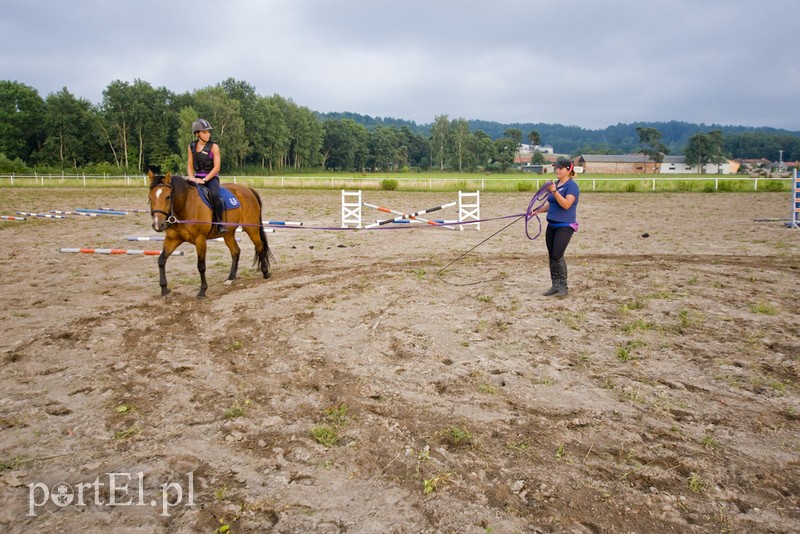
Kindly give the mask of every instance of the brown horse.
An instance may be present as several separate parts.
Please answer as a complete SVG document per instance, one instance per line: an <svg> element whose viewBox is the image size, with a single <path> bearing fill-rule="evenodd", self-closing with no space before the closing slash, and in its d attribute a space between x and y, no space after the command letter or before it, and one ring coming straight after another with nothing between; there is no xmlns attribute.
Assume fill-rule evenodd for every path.
<svg viewBox="0 0 800 534"><path fill-rule="evenodd" d="M201 199L198 187L181 176L172 176L169 172L164 176L148 173L150 181L149 201L153 229L158 232L166 232L162 251L158 259L161 293L163 297L169 293L165 271L166 261L182 242L195 244L197 255L197 267L200 275L201 285L197 298L204 298L208 286L205 278L207 239L220 237L216 224L212 224L212 211ZM270 277L269 264L272 257L261 218L262 202L257 192L250 187L234 184L225 184L225 188L235 195L240 207L226 212L224 223L228 230L223 236L232 258L231 269L226 284L232 283L236 278L241 249L236 242L235 231L241 225L255 246L254 266L257 261L265 279Z"/></svg>

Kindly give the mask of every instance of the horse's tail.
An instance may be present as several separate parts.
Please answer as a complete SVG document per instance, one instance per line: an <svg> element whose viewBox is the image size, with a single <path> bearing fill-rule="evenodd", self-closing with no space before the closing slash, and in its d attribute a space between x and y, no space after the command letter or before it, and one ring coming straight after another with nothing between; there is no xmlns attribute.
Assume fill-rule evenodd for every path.
<svg viewBox="0 0 800 534"><path fill-rule="evenodd" d="M249 188L256 198L259 206L258 215L259 231L259 235L264 246L264 250L263 252L268 269L271 261L274 262L275 258L270 249L264 227L262 215L263 204L259 194L254 188ZM253 266L257 265L259 260L259 252L256 250L253 262Z"/></svg>

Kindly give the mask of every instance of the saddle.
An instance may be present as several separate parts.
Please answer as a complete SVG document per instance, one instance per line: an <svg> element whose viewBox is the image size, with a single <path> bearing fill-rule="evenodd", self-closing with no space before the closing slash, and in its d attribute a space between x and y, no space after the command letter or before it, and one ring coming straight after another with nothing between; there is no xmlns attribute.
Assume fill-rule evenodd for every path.
<svg viewBox="0 0 800 534"><path fill-rule="evenodd" d="M236 209L240 207L240 203L233 193L231 192L222 185L220 188L220 195L222 203L222 210L224 211ZM209 188L203 184L196 184L202 201L213 211L214 211L213 203L211 199L211 194Z"/></svg>

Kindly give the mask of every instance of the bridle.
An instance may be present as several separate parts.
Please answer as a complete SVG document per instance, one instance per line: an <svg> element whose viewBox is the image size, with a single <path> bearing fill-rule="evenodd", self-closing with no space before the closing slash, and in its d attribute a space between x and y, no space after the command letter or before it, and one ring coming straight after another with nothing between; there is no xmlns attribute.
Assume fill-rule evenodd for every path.
<svg viewBox="0 0 800 534"><path fill-rule="evenodd" d="M174 198L172 184L167 185L167 184L160 183L151 187L151 190L160 187L168 188L170 192L170 204L169 213L162 210L156 210L151 208L150 213L153 217L156 213L166 215L166 222L168 226L178 223L178 219L174 216Z"/></svg>

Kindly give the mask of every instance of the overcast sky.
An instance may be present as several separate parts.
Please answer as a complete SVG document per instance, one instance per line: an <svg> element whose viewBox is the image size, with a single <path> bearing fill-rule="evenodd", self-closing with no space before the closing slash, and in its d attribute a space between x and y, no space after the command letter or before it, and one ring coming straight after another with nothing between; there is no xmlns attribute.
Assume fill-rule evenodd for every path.
<svg viewBox="0 0 800 534"><path fill-rule="evenodd" d="M73 95L99 105L103 91L113 80L142 80L178 93L213 86L231 77L248 83L262 96L277 94L318 112L348 111L375 117L392 117L430 124L437 115L511 123L559 123L596 129L620 123L675 120L706 124L764 126L800 131L800 3L796 0L393 0L157 0L116 1L110 0L1 0L0 79L17 81L37 89L43 98L66 87Z"/></svg>

